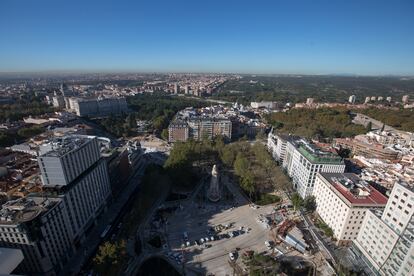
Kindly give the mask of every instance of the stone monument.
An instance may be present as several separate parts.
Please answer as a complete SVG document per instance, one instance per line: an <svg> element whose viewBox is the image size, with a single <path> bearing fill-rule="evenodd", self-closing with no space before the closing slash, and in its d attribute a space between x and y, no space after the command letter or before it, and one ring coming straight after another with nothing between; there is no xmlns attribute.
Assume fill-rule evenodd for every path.
<svg viewBox="0 0 414 276"><path fill-rule="evenodd" d="M212 169L211 176L210 185L207 192L207 196L210 201L215 202L219 201L221 197L220 192L219 184L220 178L218 170L216 165L214 165Z"/></svg>

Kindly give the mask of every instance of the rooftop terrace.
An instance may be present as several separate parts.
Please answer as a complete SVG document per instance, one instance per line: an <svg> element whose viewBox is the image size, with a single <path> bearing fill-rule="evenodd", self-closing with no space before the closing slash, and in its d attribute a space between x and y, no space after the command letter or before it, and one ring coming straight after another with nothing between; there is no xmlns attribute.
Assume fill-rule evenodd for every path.
<svg viewBox="0 0 414 276"><path fill-rule="evenodd" d="M321 173L321 176L327 180L331 184L335 191L344 197L347 201L353 205L374 206L385 206L387 202L388 198L383 195L377 190L366 182L360 179L357 175L350 173Z"/></svg>
<svg viewBox="0 0 414 276"><path fill-rule="evenodd" d="M317 145L312 144L305 140L302 139L297 142L298 151L309 161L313 163L317 163L338 164L342 164L344 163L341 157L336 154L333 153L328 151L325 151L316 146Z"/></svg>

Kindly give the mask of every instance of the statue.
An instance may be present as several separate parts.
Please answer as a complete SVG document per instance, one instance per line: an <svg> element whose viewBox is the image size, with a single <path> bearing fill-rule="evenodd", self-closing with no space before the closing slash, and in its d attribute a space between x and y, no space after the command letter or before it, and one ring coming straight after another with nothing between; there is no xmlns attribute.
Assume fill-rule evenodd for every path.
<svg viewBox="0 0 414 276"><path fill-rule="evenodd" d="M219 183L220 178L219 175L218 170L216 165L214 165L212 169L211 175L210 186L207 192L207 196L210 201L215 202L219 201L221 196L220 194Z"/></svg>

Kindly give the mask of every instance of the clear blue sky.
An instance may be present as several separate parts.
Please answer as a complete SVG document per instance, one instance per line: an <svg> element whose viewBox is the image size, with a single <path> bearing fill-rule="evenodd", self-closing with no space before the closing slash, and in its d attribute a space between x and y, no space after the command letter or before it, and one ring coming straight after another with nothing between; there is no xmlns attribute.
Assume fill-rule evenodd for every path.
<svg viewBox="0 0 414 276"><path fill-rule="evenodd" d="M341 73L374 74L414 74L414 1L384 0L328 1L302 0L269 1L197 0L186 1L172 0L166 1L150 0L146 1L62 0L0 0L0 71L98 70L115 71L168 71L278 73L304 73L308 74Z"/></svg>

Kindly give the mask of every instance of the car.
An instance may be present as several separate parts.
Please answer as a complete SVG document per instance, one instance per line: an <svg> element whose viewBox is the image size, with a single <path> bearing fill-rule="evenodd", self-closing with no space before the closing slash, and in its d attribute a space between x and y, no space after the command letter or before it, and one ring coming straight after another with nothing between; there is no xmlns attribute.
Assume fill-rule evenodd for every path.
<svg viewBox="0 0 414 276"><path fill-rule="evenodd" d="M265 245L267 249L272 249L273 242L269 241L265 241Z"/></svg>
<svg viewBox="0 0 414 276"><path fill-rule="evenodd" d="M235 259L235 254L232 252L230 252L229 255L229 257L231 261L235 261L236 257Z"/></svg>

